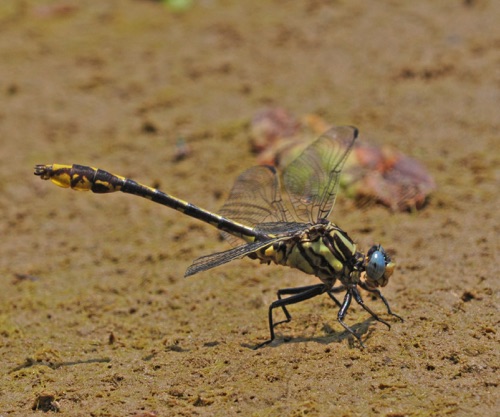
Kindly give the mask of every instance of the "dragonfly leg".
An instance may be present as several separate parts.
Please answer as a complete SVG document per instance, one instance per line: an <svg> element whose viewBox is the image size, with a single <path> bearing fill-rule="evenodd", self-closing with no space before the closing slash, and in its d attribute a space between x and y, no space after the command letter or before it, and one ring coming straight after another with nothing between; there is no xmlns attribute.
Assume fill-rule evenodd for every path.
<svg viewBox="0 0 500 417"><path fill-rule="evenodd" d="M392 311L387 300L378 289L368 287L365 282L361 282L359 283L360 287L369 292L377 294L386 306L388 314L389 314L396 317L402 321L404 323L404 319L400 316L392 312Z"/></svg>
<svg viewBox="0 0 500 417"><path fill-rule="evenodd" d="M327 292L328 296L332 299L339 308L342 308L342 304L340 302L333 294L333 293L337 293L342 292L346 290L346 287L343 285L341 285L337 287L334 287Z"/></svg>
<svg viewBox="0 0 500 417"><path fill-rule="evenodd" d="M283 295L293 295L302 293L316 287L322 287L324 284L317 284L308 286L298 287L279 289L277 293L278 300L281 300ZM280 324L285 322L289 322L292 318L285 305L281 305L282 309L287 319L273 324L276 326Z"/></svg>
<svg viewBox="0 0 500 417"><path fill-rule="evenodd" d="M389 323L382 319L372 310L367 306L365 304L357 288L354 288L352 292L357 303L362 306L362 308L366 311L376 320L384 324L390 329L391 327Z"/></svg>
<svg viewBox="0 0 500 417"><path fill-rule="evenodd" d="M287 298L275 300L269 307L268 316L270 332L270 339L256 346L254 349L258 349L272 342L275 338L274 328L276 324L273 321L273 310L276 308L286 308L287 305L290 305L304 301L319 295L325 292L326 288L324 284L318 284L305 287L299 287L295 289L290 288L281 290L284 291L279 295L294 294ZM294 289L298 292L293 293Z"/></svg>
<svg viewBox="0 0 500 417"><path fill-rule="evenodd" d="M341 307L338 313L338 314L337 318L339 322L344 328L346 330L355 337L363 348L365 347L359 335L355 333L353 329L351 329L348 325L344 323L343 319L345 318L347 311L351 303L352 299L352 294L350 290L348 290L345 296Z"/></svg>

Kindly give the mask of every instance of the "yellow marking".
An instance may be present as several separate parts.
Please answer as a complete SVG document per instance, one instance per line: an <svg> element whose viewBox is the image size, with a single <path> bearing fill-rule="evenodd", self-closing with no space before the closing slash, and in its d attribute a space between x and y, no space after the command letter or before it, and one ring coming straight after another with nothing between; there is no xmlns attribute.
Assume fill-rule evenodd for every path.
<svg viewBox="0 0 500 417"><path fill-rule="evenodd" d="M251 243L255 242L255 236L251 236L240 233L241 234L234 234L238 237L241 238L245 241L249 243Z"/></svg>
<svg viewBox="0 0 500 417"><path fill-rule="evenodd" d="M342 234L340 233L336 233L336 236L340 239L341 239L345 247L350 248L353 257L356 252L356 246ZM334 238L333 240L335 249L340 253L338 254L343 254L343 252L339 247Z"/></svg>
<svg viewBox="0 0 500 417"><path fill-rule="evenodd" d="M57 176L54 176L49 178L51 182L60 187L65 188L69 188L70 186L71 177L70 177L69 173L65 173Z"/></svg>
<svg viewBox="0 0 500 417"><path fill-rule="evenodd" d="M264 252L264 256L274 258L275 252L273 247L271 245L270 247L266 248Z"/></svg>
<svg viewBox="0 0 500 417"><path fill-rule="evenodd" d="M386 265L386 267L384 275L386 278L390 278L395 270L396 264L395 262L391 261L390 263Z"/></svg>
<svg viewBox="0 0 500 417"><path fill-rule="evenodd" d="M85 176L81 176L78 174L73 174L72 179L72 181L76 180L79 182L76 182L73 186L72 184L72 189L78 191L87 191L91 190L93 183Z"/></svg>
<svg viewBox="0 0 500 417"><path fill-rule="evenodd" d="M105 181L97 180L92 183L95 185L101 185L108 189L110 192L121 191L121 185L115 186L114 186L110 183L107 181ZM90 184L90 188L92 185L93 184ZM86 177L83 178L87 179Z"/></svg>
<svg viewBox="0 0 500 417"><path fill-rule="evenodd" d="M64 170L71 170L72 166L73 165L57 164L54 164L50 165L46 165L50 171L55 171L63 169Z"/></svg>
<svg viewBox="0 0 500 417"><path fill-rule="evenodd" d="M299 249L298 245L294 245L292 249L289 253L286 261L286 265L290 267L296 268L308 274L315 274L315 271L312 265L304 258ZM306 252L310 250L311 246L311 242L302 242L301 244L303 248Z"/></svg>
<svg viewBox="0 0 500 417"><path fill-rule="evenodd" d="M311 248L314 253L319 255L325 258L327 262L331 265L336 272L341 272L343 268L343 265L341 261L337 259L324 243L319 239L312 243Z"/></svg>
<svg viewBox="0 0 500 417"><path fill-rule="evenodd" d="M270 259L274 261L277 264L281 264L283 260L284 256L284 255L283 251L276 251L273 246L273 245L268 246L270 247L265 248L264 255L265 257Z"/></svg>
<svg viewBox="0 0 500 417"><path fill-rule="evenodd" d="M120 179L125 181L127 179L126 177L114 174L111 174L114 176ZM152 187L151 189L153 190ZM93 169L95 169L94 167ZM150 188L149 186L148 188Z"/></svg>

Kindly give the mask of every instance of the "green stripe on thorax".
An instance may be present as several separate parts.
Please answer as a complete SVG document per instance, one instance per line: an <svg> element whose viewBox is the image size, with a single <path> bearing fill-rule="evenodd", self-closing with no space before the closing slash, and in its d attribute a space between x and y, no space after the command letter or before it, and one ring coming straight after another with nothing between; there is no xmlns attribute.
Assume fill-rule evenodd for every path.
<svg viewBox="0 0 500 417"><path fill-rule="evenodd" d="M315 225L290 237L284 237L261 249L255 255L264 263L272 263L288 266L316 276L325 282L331 283L342 276L351 272L353 261L356 255L356 246L346 233L332 223Z"/></svg>

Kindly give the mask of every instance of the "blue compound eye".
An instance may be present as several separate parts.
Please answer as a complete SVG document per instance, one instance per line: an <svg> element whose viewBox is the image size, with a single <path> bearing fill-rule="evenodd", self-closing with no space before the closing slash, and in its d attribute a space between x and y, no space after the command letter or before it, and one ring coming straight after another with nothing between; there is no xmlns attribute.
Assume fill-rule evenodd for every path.
<svg viewBox="0 0 500 417"><path fill-rule="evenodd" d="M371 253L366 268L367 273L370 278L374 280L378 280L384 275L386 266L386 261L383 250L376 250Z"/></svg>

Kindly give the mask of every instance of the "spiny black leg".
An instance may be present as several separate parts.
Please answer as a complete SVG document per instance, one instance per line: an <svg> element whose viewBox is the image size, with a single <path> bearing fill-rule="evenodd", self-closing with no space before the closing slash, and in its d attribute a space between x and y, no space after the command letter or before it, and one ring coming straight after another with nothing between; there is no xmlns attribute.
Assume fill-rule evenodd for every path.
<svg viewBox="0 0 500 417"><path fill-rule="evenodd" d="M344 300L340 309L338 313L338 320L341 325L358 340L360 344L363 349L365 347L359 335L358 335L347 325L342 321L345 317L352 300L352 297L351 290L348 290L344 298Z"/></svg>
<svg viewBox="0 0 500 417"><path fill-rule="evenodd" d="M275 339L273 318L272 313L275 308L283 307L310 299L325 292L327 288L322 284L319 284L306 287L301 287L302 291L285 299L279 299L274 301L269 307L268 315L270 332L270 339L256 346L254 349L258 349L270 343ZM291 291L294 289L284 289Z"/></svg>
<svg viewBox="0 0 500 417"><path fill-rule="evenodd" d="M342 305L338 299L329 291L327 293L328 295L335 303L339 308L342 308Z"/></svg>
<svg viewBox="0 0 500 417"><path fill-rule="evenodd" d="M327 292L328 296L334 301L336 305L340 308L343 306L333 294L334 293L342 292L346 290L346 287L343 285L341 285L337 287L334 287Z"/></svg>
<svg viewBox="0 0 500 417"><path fill-rule="evenodd" d="M331 288L329 291L329 292L336 293L343 292L347 290L346 286L344 285L339 285L339 286Z"/></svg>
<svg viewBox="0 0 500 417"><path fill-rule="evenodd" d="M277 296L279 300L281 300L283 295L292 295L299 294L303 292L307 291L315 287L321 287L324 285L322 284L315 284L317 285L312 285L308 286L298 287L279 289L277 292ZM289 322L292 318L285 305L284 306L283 304L282 309L287 319L274 324L274 326L276 326L280 324L285 322Z"/></svg>
<svg viewBox="0 0 500 417"><path fill-rule="evenodd" d="M400 316L395 313L393 313L391 309L387 300L378 289L368 287L365 282L361 282L359 283L360 287L369 292L374 293L378 295L385 305L389 314L396 317L402 321L404 323L404 319Z"/></svg>
<svg viewBox="0 0 500 417"><path fill-rule="evenodd" d="M389 323L388 323L384 320L378 317L378 315L374 312L367 306L365 304L358 290L354 288L352 292L357 303L362 306L362 308L368 312L374 319L386 325L390 329L391 327Z"/></svg>

